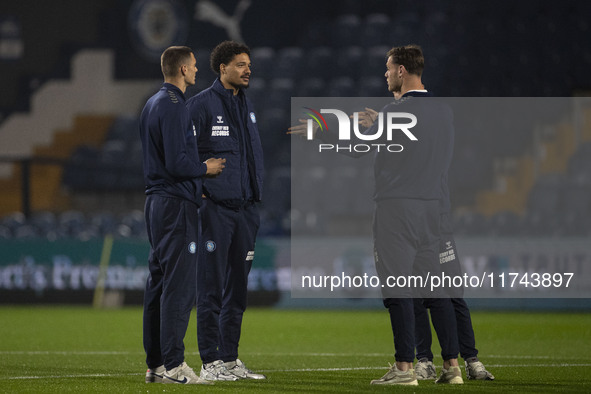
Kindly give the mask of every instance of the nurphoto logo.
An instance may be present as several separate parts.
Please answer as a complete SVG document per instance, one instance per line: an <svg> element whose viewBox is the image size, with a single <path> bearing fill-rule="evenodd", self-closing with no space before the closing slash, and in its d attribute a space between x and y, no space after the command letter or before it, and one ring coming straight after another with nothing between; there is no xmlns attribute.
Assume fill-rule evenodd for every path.
<svg viewBox="0 0 591 394"><path fill-rule="evenodd" d="M410 129L417 125L417 118L414 114L406 112L379 112L376 121L369 129L362 132L359 126L359 112L354 112L352 126L350 117L345 112L338 109L321 109L318 111L308 107L303 107L312 112L304 112L310 117L307 121L306 138L313 141L315 130L319 128L321 132L328 131L328 126L325 117L321 114L330 114L335 115L338 123L338 141L352 141L352 133L355 138L362 141L384 141L391 142L395 131L400 131L411 141L418 141L417 137L412 133ZM394 152L401 152L405 148L400 144L375 143L367 144L366 143L345 145L339 144L320 143L319 146L319 152L328 151L343 151L363 153L372 150ZM407 122L400 122L400 120L407 120ZM317 127L313 126L315 121Z"/></svg>

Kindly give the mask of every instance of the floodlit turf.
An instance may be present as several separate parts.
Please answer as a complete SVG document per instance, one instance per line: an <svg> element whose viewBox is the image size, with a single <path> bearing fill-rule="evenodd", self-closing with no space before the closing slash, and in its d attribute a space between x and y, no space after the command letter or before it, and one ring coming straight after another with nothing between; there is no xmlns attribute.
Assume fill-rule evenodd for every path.
<svg viewBox="0 0 591 394"><path fill-rule="evenodd" d="M414 388L369 385L369 381L382 375L393 358L393 345L386 311L293 311L252 308L246 312L239 356L251 369L264 372L269 378L265 381L246 381L218 383L214 386L191 386L148 384L143 383L145 369L141 335L141 309L98 310L69 307L0 307L0 392L60 392L138 393L203 391L240 393L317 392L442 392L574 392L591 392L591 314L553 313L508 313L484 312L472 313L481 359L496 378L495 382L466 381L462 387L436 385L431 381L422 381ZM200 366L195 333L195 319L193 314L186 339L187 362L197 370ZM441 366L439 358L434 361Z"/></svg>

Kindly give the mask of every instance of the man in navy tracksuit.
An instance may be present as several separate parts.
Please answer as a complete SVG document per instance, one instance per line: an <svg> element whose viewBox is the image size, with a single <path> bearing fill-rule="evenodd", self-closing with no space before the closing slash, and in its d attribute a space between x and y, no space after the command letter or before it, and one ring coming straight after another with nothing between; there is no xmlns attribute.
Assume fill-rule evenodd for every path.
<svg viewBox="0 0 591 394"><path fill-rule="evenodd" d="M263 154L257 126L257 120L252 104L245 94L250 78L250 49L245 45L230 41L224 41L211 52L210 65L219 76L212 86L188 100L188 108L199 133L199 154L203 159L220 155L227 159L224 171L218 178L205 180L203 187L204 203L200 210L202 221L203 240L200 249L197 290L198 298L197 306L198 342L202 362L201 377L210 380L265 379L264 375L254 373L247 368L238 357L238 348L243 314L247 305L247 283L255 252L255 241L260 222L258 210L256 203L261 200L263 173Z"/></svg>
<svg viewBox="0 0 591 394"><path fill-rule="evenodd" d="M448 107L426 97L431 96L424 88L421 79L424 61L420 47L410 46L391 48L388 55L386 78L390 92L400 95L401 99L385 107L381 112L404 112L416 115L417 123L411 132L416 134L417 141L411 141L402 133L395 134L389 143L398 143L405 149L395 153L384 150L376 151L374 165L375 187L374 199L376 203L373 228L376 271L384 286L389 278L407 278L414 276L438 275L442 272L438 263L440 231L439 199L441 182L450 164L453 150L453 131L452 114ZM418 385L413 366L415 355L415 323L413 298L420 299L430 310L442 350L444 367L437 383L463 384L457 359L458 351L456 322L451 302L439 288L433 294L408 285L401 287L382 287L383 303L389 312L395 347L395 363L385 375L378 379L372 380L370 384L387 385ZM370 127L364 133L370 135L376 134L376 111L358 114L369 122L363 124ZM302 134L306 126L296 126L289 129L291 134ZM337 137L328 133L318 133L319 138L332 140Z"/></svg>
<svg viewBox="0 0 591 394"><path fill-rule="evenodd" d="M377 153L375 164L376 192L376 209L374 219L374 234L376 269L380 278L418 275L425 277L427 273L435 275L441 272L438 265L440 224L439 199L441 181L451 161L453 146L453 128L451 111L445 106L425 97L431 96L424 89L421 79L424 62L421 49L415 46L394 47L387 53L386 76L389 91L403 96L399 101L385 108L382 112L409 112L417 117L417 125L413 130L418 141L404 141L404 151L396 154ZM384 305L389 311L395 346L395 364L384 376L371 382L373 384L386 384L417 385L417 380L413 367L415 348L415 337L414 298L424 303L430 310L442 350L444 367L437 383L463 384L457 360L458 351L456 322L451 301L443 297L439 288L432 294L408 287L388 289L384 292Z"/></svg>
<svg viewBox="0 0 591 394"><path fill-rule="evenodd" d="M460 354L465 361L467 379L493 380L494 376L486 370L483 364L477 359L478 351L475 347L475 339L469 309L463 297L463 288L452 288L446 290L454 309L456 320ZM442 271L449 276L462 276L463 272L460 265L453 235L447 169L442 175L439 190L440 194L439 199L440 220L439 231L440 235L439 248L440 266ZM436 371L432 362L433 356L430 348L432 343L431 328L427 311L428 303L421 298L414 298L416 357L419 361L415 367L416 375L419 380L436 379ZM401 99L411 97L432 96L425 90L415 90L408 92L401 97L400 92L394 91L395 97ZM377 112L370 110L365 114L372 121L377 116ZM453 133L448 141L453 147Z"/></svg>
<svg viewBox="0 0 591 394"><path fill-rule="evenodd" d="M225 160L212 158L204 163L200 162L197 147L196 132L185 104L184 93L187 87L194 84L197 70L195 57L189 47L170 47L162 53L161 64L165 82L160 90L147 101L140 118L140 134L143 150L143 163L146 199L145 214L148 237L150 242L149 269L144 298L143 337L147 365L146 382L180 383L185 384L210 384L201 378L184 362L184 339L191 310L195 302L195 285L197 253L200 246L198 230L198 208L202 200L202 178L206 175L217 175L222 171Z"/></svg>

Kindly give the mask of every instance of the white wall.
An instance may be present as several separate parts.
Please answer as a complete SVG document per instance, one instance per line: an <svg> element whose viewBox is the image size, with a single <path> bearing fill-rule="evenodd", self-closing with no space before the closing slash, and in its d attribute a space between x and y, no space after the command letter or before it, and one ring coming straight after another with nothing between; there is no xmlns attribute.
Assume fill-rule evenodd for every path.
<svg viewBox="0 0 591 394"><path fill-rule="evenodd" d="M63 129L71 127L75 116L79 114L137 115L143 106L146 99L158 89L162 81L158 80L128 81L114 81L114 53L110 50L82 50L73 57L71 67L72 71L70 80L52 80L43 85L32 97L30 113L15 113L0 125L0 156L26 156L31 154L35 146L50 143L55 129ZM10 176L10 165L1 165L0 170L0 177Z"/></svg>

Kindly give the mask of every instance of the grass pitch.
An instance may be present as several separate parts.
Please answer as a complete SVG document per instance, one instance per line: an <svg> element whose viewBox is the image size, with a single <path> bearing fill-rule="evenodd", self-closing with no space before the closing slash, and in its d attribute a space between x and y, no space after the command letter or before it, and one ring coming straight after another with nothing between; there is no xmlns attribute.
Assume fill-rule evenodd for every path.
<svg viewBox="0 0 591 394"><path fill-rule="evenodd" d="M193 386L144 384L145 368L141 334L141 309L98 310L70 307L0 307L0 392L62 393L71 392L130 393L182 392L195 391L245 393L310 392L328 393L391 392L514 392L562 392L583 393L591 390L591 313L522 313L474 312L473 318L480 358L497 379L492 382L468 381L462 386L435 385L432 381L420 381L418 387L369 386L370 380L382 376L393 360L393 344L387 311L296 311L250 308L245 316L239 357L252 369L266 373L267 381L245 381L217 383L213 386ZM201 364L197 351L195 318L193 314L185 341L187 362L198 372ZM441 359L436 357L435 364L441 367ZM440 353L435 343L434 353Z"/></svg>

